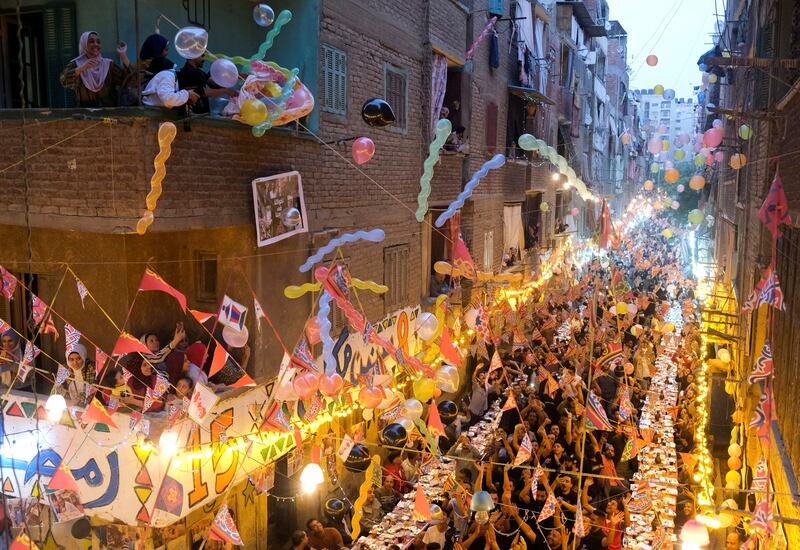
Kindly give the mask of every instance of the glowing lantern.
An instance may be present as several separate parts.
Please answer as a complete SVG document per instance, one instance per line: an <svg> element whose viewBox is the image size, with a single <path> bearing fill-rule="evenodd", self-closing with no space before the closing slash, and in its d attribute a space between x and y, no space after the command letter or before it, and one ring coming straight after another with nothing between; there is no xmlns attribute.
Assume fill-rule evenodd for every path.
<svg viewBox="0 0 800 550"><path fill-rule="evenodd" d="M695 547L701 547L710 544L710 541L707 527L700 522L694 519L689 519L684 525L681 530L679 538L686 545L692 545Z"/></svg>
<svg viewBox="0 0 800 550"><path fill-rule="evenodd" d="M705 185L705 180L703 176L699 175L694 175L690 180L689 185L690 189L697 191L701 190Z"/></svg>
<svg viewBox="0 0 800 550"><path fill-rule="evenodd" d="M747 162L746 156L741 153L737 153L732 155L730 159L730 165L732 169L738 170L745 166Z"/></svg>
<svg viewBox="0 0 800 550"><path fill-rule="evenodd" d="M680 173L677 169L673 168L665 171L664 177L664 181L671 184L677 182L680 178Z"/></svg>
<svg viewBox="0 0 800 550"><path fill-rule="evenodd" d="M752 136L752 130L748 125L744 124L743 124L739 127L738 132L738 134L741 139L745 140L749 140Z"/></svg>

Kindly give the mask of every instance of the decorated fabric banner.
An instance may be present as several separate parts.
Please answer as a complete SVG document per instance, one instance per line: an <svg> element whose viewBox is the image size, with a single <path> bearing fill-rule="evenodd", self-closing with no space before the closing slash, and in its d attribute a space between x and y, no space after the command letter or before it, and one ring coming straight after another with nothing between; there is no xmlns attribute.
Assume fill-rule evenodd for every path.
<svg viewBox="0 0 800 550"><path fill-rule="evenodd" d="M355 441L351 438L349 434L346 434L343 439L337 451L337 455L342 462L345 462L349 456L351 451L355 445Z"/></svg>
<svg viewBox="0 0 800 550"><path fill-rule="evenodd" d="M557 500L555 496L552 492L549 492L546 500L541 511L537 520L538 523L541 523L555 514L558 504Z"/></svg>
<svg viewBox="0 0 800 550"><path fill-rule="evenodd" d="M588 405L585 411L586 415L585 419L586 427L589 429L605 431L612 431L613 429L608 419L605 411L598 396L590 390L588 398Z"/></svg>
<svg viewBox="0 0 800 550"><path fill-rule="evenodd" d="M67 356L73 351L75 350L81 338L81 333L68 323L64 323L65 345L65 351Z"/></svg>
<svg viewBox="0 0 800 550"><path fill-rule="evenodd" d="M238 331L242 331L244 327L247 313L247 308L241 304L233 300L229 296L224 295L221 307L219 312L218 321L222 324L230 327Z"/></svg>
<svg viewBox="0 0 800 550"><path fill-rule="evenodd" d="M17 280L11 273L7 271L4 267L0 266L0 276L2 280L2 294L5 298L7 300L11 301L17 285Z"/></svg>
<svg viewBox="0 0 800 550"><path fill-rule="evenodd" d="M197 423L201 425L208 419L211 414L213 408L219 399L215 392L203 384L198 382L195 386L187 412L188 416Z"/></svg>

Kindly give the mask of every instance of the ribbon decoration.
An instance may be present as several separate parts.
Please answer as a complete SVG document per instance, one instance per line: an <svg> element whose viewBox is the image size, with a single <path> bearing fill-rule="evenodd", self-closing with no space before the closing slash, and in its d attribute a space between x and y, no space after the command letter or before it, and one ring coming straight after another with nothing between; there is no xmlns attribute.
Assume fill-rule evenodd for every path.
<svg viewBox="0 0 800 550"><path fill-rule="evenodd" d="M259 47L257 52L248 59L241 56L234 56L230 57L222 54L215 54L207 51L205 55L206 59L213 61L217 59L227 59L238 65L242 66L245 71L249 71L251 61L263 60L267 52L272 46L275 38L280 34L282 27L292 19L292 12L289 10L282 10L278 15L275 20L272 27L268 32L264 41Z"/></svg>
<svg viewBox="0 0 800 550"><path fill-rule="evenodd" d="M593 201L597 202L598 200L588 189L585 183L578 177L573 168L568 165L567 159L557 153L555 149L542 140L536 138L530 134L523 134L518 138L517 142L520 148L526 151L533 151L548 159L551 163L557 166L560 173L566 176L569 184L577 189L579 194L584 201Z"/></svg>
<svg viewBox="0 0 800 550"><path fill-rule="evenodd" d="M351 520L351 536L354 541L358 539L361 531L360 521L363 515L363 505L365 504L369 490L373 485L373 476L375 471L380 473L381 469L381 460L380 456L376 454L371 457L370 463L365 473L364 481L359 488L359 496L353 504L353 516Z"/></svg>
<svg viewBox="0 0 800 550"><path fill-rule="evenodd" d="M331 295L324 291L319 301L319 309L317 315L320 336L323 346L322 354L324 361L326 374L331 375L336 372L336 362L333 356L334 343L331 334L332 325L330 321L330 304L333 299Z"/></svg>
<svg viewBox="0 0 800 550"><path fill-rule="evenodd" d="M430 144L428 149L429 153L423 165L423 172L420 178L420 191L418 195L418 206L415 215L418 222L422 222L428 209L428 198L431 192L431 180L433 176L434 168L440 157L440 150L444 145L452 130L452 124L449 119L444 118L439 120L436 125L436 135L434 140Z"/></svg>
<svg viewBox="0 0 800 550"><path fill-rule="evenodd" d="M284 297L291 299L297 299L309 292L318 292L321 288L321 283L305 283L302 285L290 285L284 288ZM373 281L366 281L356 278L351 278L351 286L359 290L365 290L370 291L376 294L383 294L389 291L389 287L384 285L379 284Z"/></svg>
<svg viewBox="0 0 800 550"><path fill-rule="evenodd" d="M489 20L484 28L480 34L470 47L466 54L466 60L470 60L474 57L475 50L479 44L483 41L492 29L497 20L497 16L494 16Z"/></svg>
<svg viewBox="0 0 800 550"><path fill-rule="evenodd" d="M171 122L164 122L159 125L158 134L159 152L156 156L153 163L155 170L151 178L150 183L151 189L146 198L146 203L147 209L143 215L137 223L136 231L139 235L143 235L154 220L153 212L156 208L157 202L162 192L162 182L166 175L165 163L169 158L171 154L171 143L175 139L177 132L175 125Z"/></svg>
<svg viewBox="0 0 800 550"><path fill-rule="evenodd" d="M271 128L274 122L280 115L283 111L288 100L294 91L294 88L298 81L298 77L299 69L293 68L289 73L287 80L280 95L274 100L269 100L273 107L269 111L269 115L265 121L252 127L251 132L254 137L262 137L266 131Z"/></svg>
<svg viewBox="0 0 800 550"><path fill-rule="evenodd" d="M435 223L435 227L442 227L446 221L452 217L464 204L478 185L483 177L485 177L491 169L496 169L501 167L505 164L506 158L503 154L496 154L489 161L485 162L466 184L463 191L457 197L437 219Z"/></svg>
<svg viewBox="0 0 800 550"><path fill-rule="evenodd" d="M308 272L315 264L320 262L326 254L333 252L336 248L345 244L354 243L363 240L376 243L385 240L385 234L383 230L379 229L375 229L368 231L361 230L354 233L346 233L338 237L331 240L305 261L299 268L299 272Z"/></svg>

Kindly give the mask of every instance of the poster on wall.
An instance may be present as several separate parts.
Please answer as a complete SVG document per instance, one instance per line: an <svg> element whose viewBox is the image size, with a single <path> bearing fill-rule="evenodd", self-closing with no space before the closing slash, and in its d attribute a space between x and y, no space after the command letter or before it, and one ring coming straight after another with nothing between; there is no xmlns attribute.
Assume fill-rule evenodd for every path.
<svg viewBox="0 0 800 550"><path fill-rule="evenodd" d="M256 228L256 240L259 247L266 246L280 241L293 235L308 232L308 226L300 173L295 171L255 179L252 183Z"/></svg>

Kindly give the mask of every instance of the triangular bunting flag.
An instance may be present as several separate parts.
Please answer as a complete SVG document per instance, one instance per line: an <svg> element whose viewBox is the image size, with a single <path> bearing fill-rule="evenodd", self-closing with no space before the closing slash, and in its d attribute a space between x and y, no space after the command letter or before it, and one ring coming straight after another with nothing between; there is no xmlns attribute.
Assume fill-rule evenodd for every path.
<svg viewBox="0 0 800 550"><path fill-rule="evenodd" d="M417 484L417 485L414 503L413 516L419 521L430 521L432 518L432 512L428 501L423 491L421 482Z"/></svg>
<svg viewBox="0 0 800 550"><path fill-rule="evenodd" d="M428 413L428 421L427 426L429 435L433 437L437 437L445 435L445 432L435 400L431 402Z"/></svg>
<svg viewBox="0 0 800 550"><path fill-rule="evenodd" d="M555 496L552 492L549 492L547 499L544 504L539 516L536 522L540 523L551 517L555 514L558 502Z"/></svg>
<svg viewBox="0 0 800 550"><path fill-rule="evenodd" d="M181 307L182 311L187 309L187 301L185 295L167 283L156 273L147 267L140 283L138 290L141 291L158 291L166 293L174 297Z"/></svg>
<svg viewBox="0 0 800 550"><path fill-rule="evenodd" d="M217 514L211 526L209 533L209 539L214 540L233 545L243 546L244 545L228 508L227 503L224 503Z"/></svg>
<svg viewBox="0 0 800 550"><path fill-rule="evenodd" d="M66 490L78 493L79 489L77 484L70 470L62 460L51 478L50 482L47 487L52 491L59 490Z"/></svg>

